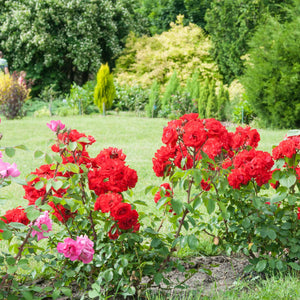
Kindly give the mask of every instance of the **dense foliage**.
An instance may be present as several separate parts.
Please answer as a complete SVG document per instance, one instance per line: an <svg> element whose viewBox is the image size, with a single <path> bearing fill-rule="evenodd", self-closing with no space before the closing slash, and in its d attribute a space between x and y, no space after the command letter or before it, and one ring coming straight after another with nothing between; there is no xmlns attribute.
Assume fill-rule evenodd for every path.
<svg viewBox="0 0 300 300"><path fill-rule="evenodd" d="M283 128L300 128L300 89L299 85L300 61L299 45L300 33L300 21L299 17L300 9L300 2L290 17L291 21L283 24L271 17L267 22L259 27L250 44L249 59L242 82L244 84L249 103L260 120L262 125Z"/></svg>
<svg viewBox="0 0 300 300"><path fill-rule="evenodd" d="M102 0L96 1L82 1L72 0L64 1L48 0L44 1L38 0L9 0L0 2L0 39L1 47L9 63L10 69L26 70L29 78L36 80L32 93L37 94L47 85L56 84L59 90L67 91L74 81L80 85L86 82L90 75L94 75L103 61L113 64L114 59L120 52L124 44L124 39L130 31L139 32L142 28L143 23L139 19L139 15L133 12L135 8L136 2L119 0L115 1Z"/></svg>
<svg viewBox="0 0 300 300"><path fill-rule="evenodd" d="M170 29L170 23L175 21L179 14L186 16L184 22L186 26L190 22L196 24L204 29L206 23L204 18L206 11L210 5L210 1L208 0L153 0L140 0L141 5L139 10L141 14L147 18L148 22L149 29L152 35L161 33Z"/></svg>
<svg viewBox="0 0 300 300"><path fill-rule="evenodd" d="M209 53L211 46L211 42L202 29L195 24L183 25L183 16L179 16L176 23L172 23L170 30L161 34L150 37L145 36L138 38L133 35L129 37L126 43L126 48L124 52L117 61L115 71L118 81L133 85L134 84L139 84L145 87L151 86L154 79L160 84L165 84L176 70L177 74L181 81L185 82L192 74L197 69L201 78L219 78L218 68L212 59Z"/></svg>
<svg viewBox="0 0 300 300"><path fill-rule="evenodd" d="M235 0L237 1L225 0L223 1L215 0L211 2L211 6L208 10L205 17L207 23L206 28L214 45L212 52L214 58L217 63L226 83L229 83L243 73L244 67L243 55L247 53L249 49L248 43L255 31L257 27L265 18L268 13L274 15L283 20L287 17L283 5L292 4L292 0L285 1L277 0Z"/></svg>
<svg viewBox="0 0 300 300"><path fill-rule="evenodd" d="M19 74L15 72L11 75L0 72L0 112L6 116L6 118L11 119L22 117L24 113L23 108L25 101L29 97L30 90L24 81L24 83L20 83L18 79L19 78Z"/></svg>

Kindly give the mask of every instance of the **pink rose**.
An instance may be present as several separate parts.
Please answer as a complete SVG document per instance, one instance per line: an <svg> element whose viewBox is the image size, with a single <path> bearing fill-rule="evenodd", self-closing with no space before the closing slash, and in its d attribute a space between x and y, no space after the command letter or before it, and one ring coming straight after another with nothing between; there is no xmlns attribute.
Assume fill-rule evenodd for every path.
<svg viewBox="0 0 300 300"><path fill-rule="evenodd" d="M19 170L18 170L16 165L14 162L11 166L9 163L5 162L3 162L0 158L0 176L3 178L11 176L12 177L18 177L20 174Z"/></svg>
<svg viewBox="0 0 300 300"><path fill-rule="evenodd" d="M94 253L94 248L93 250L94 243L85 235L84 237L82 236L77 237L76 243L77 242L80 246L81 244L82 249L78 259L84 263L88 263L92 261Z"/></svg>
<svg viewBox="0 0 300 300"><path fill-rule="evenodd" d="M31 234L34 238L35 235L37 235L37 239L38 241L42 239L47 238L44 234L46 232L50 232L52 229L52 222L50 218L49 217L49 213L50 212L46 211L41 215L39 216L34 224L34 225L38 227L41 231L37 231L33 229ZM47 226L47 230L42 229L42 225L44 224ZM31 224L32 226L32 223Z"/></svg>
<svg viewBox="0 0 300 300"><path fill-rule="evenodd" d="M60 253L63 253L65 257L69 258L72 261L76 261L81 253L81 245L77 243L77 242L70 238L66 238L64 241L64 243L58 243L57 247L57 251Z"/></svg>
<svg viewBox="0 0 300 300"><path fill-rule="evenodd" d="M57 250L59 253L63 253L65 257L70 258L71 261L79 260L86 264L92 261L94 253L94 249L93 248L94 244L86 235L84 236L78 236L76 240L76 241L70 238L66 238L63 243L58 243Z"/></svg>
<svg viewBox="0 0 300 300"><path fill-rule="evenodd" d="M61 121L59 120L57 121L53 120L51 121L49 122L51 123L47 123L48 128L52 130L54 132L60 131L61 130L65 128L65 124L61 123Z"/></svg>

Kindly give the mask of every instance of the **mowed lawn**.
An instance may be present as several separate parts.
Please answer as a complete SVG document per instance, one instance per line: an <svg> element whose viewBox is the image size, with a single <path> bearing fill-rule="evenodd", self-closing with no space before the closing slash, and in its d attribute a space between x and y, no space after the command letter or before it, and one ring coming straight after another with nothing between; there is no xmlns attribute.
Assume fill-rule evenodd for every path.
<svg viewBox="0 0 300 300"><path fill-rule="evenodd" d="M8 146L25 145L29 151L17 150L14 158L9 158L4 154L3 160L11 163L15 161L21 173L20 178L25 179L27 175L44 163L43 159L34 159L34 151L39 150L51 153L50 146L54 143L50 140L55 138L54 133L46 126L47 122L60 119L65 124L67 128L75 129L82 133L93 136L96 140L94 144L88 148L91 157L95 157L102 149L109 147L114 147L122 149L127 156L126 162L129 166L137 171L139 179L135 190L135 198L145 198L144 189L149 185L158 185L162 183L160 179L156 177L152 169L152 158L157 149L163 145L161 141L163 127L167 125L168 119L154 119L135 117L129 114L118 114L104 116L99 115L85 116L36 118L28 117L21 120L2 120L0 127L0 131L3 135L1 142L1 146ZM27 201L23 199L24 192L22 186L14 184L1 190L1 196L8 199L0 201L0 214L4 214L7 209L15 207L19 205L27 205ZM260 150L271 152L272 146L281 141L288 130L258 130L261 135ZM150 208L153 204L152 200L148 198ZM228 129L234 131L234 126Z"/></svg>

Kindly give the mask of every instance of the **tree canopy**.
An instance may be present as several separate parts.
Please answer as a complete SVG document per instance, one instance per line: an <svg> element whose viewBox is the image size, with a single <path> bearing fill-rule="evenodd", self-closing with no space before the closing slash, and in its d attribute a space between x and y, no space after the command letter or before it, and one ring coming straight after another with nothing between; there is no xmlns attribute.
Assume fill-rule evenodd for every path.
<svg viewBox="0 0 300 300"><path fill-rule="evenodd" d="M113 65L114 60L121 51L124 44L124 39L130 31L142 31L142 22L136 19L140 17L132 12L135 10L135 1L116 0L112 1L106 0L89 1L81 0L68 0L64 1L50 0L7 0L0 3L1 18L0 31L0 37L1 47L9 62L11 69L26 70L29 78L36 80L33 89L40 90L45 86L55 83L60 90L68 90L72 81L81 84L85 82L90 74L96 73L102 62L108 62Z"/></svg>
<svg viewBox="0 0 300 300"><path fill-rule="evenodd" d="M132 35L128 39L123 53L116 62L116 67L115 71L118 81L131 84L138 84L145 87L150 87L154 79L160 84L165 84L176 70L180 80L185 83L195 70L198 70L201 81L207 78L220 78L217 67L210 54L211 43L209 38L201 28L195 24L183 25L183 16L179 16L177 22L171 24L171 29L159 35L155 35L152 37L145 36L138 38Z"/></svg>
<svg viewBox="0 0 300 300"><path fill-rule="evenodd" d="M249 59L246 66L245 74L242 78L248 100L257 115L263 123L262 125L270 127L293 128L300 128L300 54L299 50L300 30L300 1L298 1L298 5L289 17L289 22L282 24L271 16L264 25L259 26L250 43Z"/></svg>

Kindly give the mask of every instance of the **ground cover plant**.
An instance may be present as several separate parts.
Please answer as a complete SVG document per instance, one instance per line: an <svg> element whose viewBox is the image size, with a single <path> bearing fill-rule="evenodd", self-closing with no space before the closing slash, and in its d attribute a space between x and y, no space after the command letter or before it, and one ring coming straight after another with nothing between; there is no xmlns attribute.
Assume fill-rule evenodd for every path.
<svg viewBox="0 0 300 300"><path fill-rule="evenodd" d="M290 163L297 168L299 158L295 152L284 153L284 144L293 145L296 153L298 140L292 135L272 154L281 164L279 152L294 157L294 161L287 160L287 165L275 173L281 185L276 191L275 197L259 193L251 188L251 184L263 192L270 177L270 154L256 149L259 137L257 131L249 128L237 128L235 132L229 132L218 122L212 119L202 120L194 113L168 123L162 134L163 146L157 151L153 160L156 175L167 180L145 189L152 202L157 202L156 211L146 214L148 202L132 197L132 192L124 193L128 187L134 187L137 179L135 171L125 164L125 152L115 148L106 148L91 156L87 151L94 142L92 137L74 130L63 129L63 124L57 121L48 122L49 127L57 134L57 139L51 143L53 153L34 152L36 157L42 157L47 161L26 177L25 196L30 205L26 208L26 214L32 223L22 244L15 246L9 232L16 231L17 235L24 236L22 225L8 222L8 218L2 217L3 242L11 241L12 249L17 251L16 256L7 254L3 262L10 271L1 282L5 289L28 296L41 291L36 287L10 282L16 270L16 261L23 261L17 265L26 271L30 259L42 260L48 273L62 280L51 288L52 298L63 294L70 295L69 283L76 280L82 288L88 288L89 297L119 293L124 296L138 292L141 288L140 281L144 274L150 276L149 283L169 282L163 272L176 267L184 273L184 265L170 257L185 246L195 251L199 248L199 233L208 232L218 246L233 251L242 250L245 255L260 253L258 262L252 257L252 267L258 272L267 270L275 260L274 269L297 268L297 242L291 241L289 252L282 250L284 239L281 233L298 234L297 211L297 169L289 168ZM294 230L288 230L267 232L265 236L260 232L249 249L250 242L237 249L236 239L243 241L245 230L244 224L231 208L236 205L246 210L249 219L259 211L262 219L249 221L258 227L269 217L268 221L290 223ZM252 179L235 184L240 179L234 178L240 156L248 156L249 167L252 161ZM222 226L239 227L226 237ZM122 207L125 215L109 206L103 207L104 203ZM232 159L233 166L220 168L222 164L228 158ZM67 229L49 230L55 226L52 222L60 224ZM281 204L272 204L282 195L288 199L281 199ZM245 203L235 203L240 196L244 197ZM41 252L50 254L45 258L39 251L44 248L49 250ZM245 170L239 166L239 175L245 175ZM256 192L255 203L248 200ZM45 246L39 240L48 236ZM25 258L19 258L20 249L24 252ZM11 155L14 149L8 147L7 154ZM53 269L67 271L54 274ZM257 176L259 170L267 179ZM204 220L203 215L208 215L211 220ZM246 229L251 232L252 227L248 225ZM274 240L274 232L280 239ZM145 170L145 177L151 171ZM95 282L90 289L90 281ZM270 210L275 214L264 213ZM168 230L161 230L165 225ZM163 125L165 120L159 120ZM71 247L74 251L70 254Z"/></svg>

